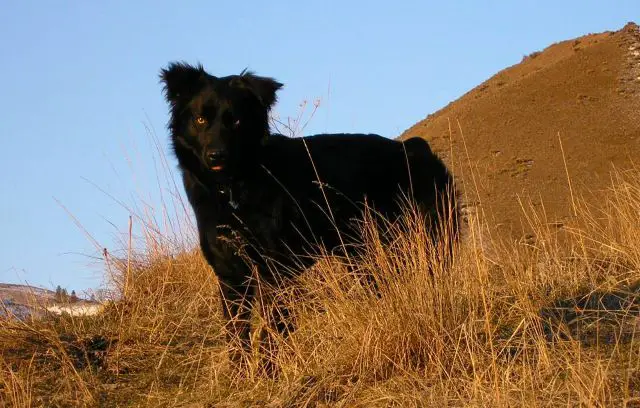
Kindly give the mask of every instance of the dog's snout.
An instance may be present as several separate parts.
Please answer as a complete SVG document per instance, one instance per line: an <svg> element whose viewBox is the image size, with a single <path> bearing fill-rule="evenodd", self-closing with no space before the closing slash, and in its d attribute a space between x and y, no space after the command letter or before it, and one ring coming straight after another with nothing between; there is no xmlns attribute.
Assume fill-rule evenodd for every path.
<svg viewBox="0 0 640 408"><path fill-rule="evenodd" d="M208 167L214 170L218 170L222 169L223 164L224 160L224 156L225 156L223 152L218 150L210 150L206 152L205 157Z"/></svg>
<svg viewBox="0 0 640 408"><path fill-rule="evenodd" d="M207 156L206 156L208 161L213 162L220 158L222 154L218 151L209 151L208 153L207 151Z"/></svg>

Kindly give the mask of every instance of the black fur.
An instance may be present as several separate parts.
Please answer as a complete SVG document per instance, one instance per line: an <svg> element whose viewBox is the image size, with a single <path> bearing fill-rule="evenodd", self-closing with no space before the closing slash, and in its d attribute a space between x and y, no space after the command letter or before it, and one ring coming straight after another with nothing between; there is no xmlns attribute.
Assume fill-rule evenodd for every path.
<svg viewBox="0 0 640 408"><path fill-rule="evenodd" d="M208 74L202 67L172 62L161 74L166 98L170 106L169 127L174 150L182 172L185 189L196 216L201 246L204 256L219 278L225 316L230 322L230 339L241 342L240 349L248 347L249 331L248 317L256 290L254 268L262 279L273 282L284 276L294 275L312 264L314 258L303 255L315 252L319 243L329 250L357 242L357 236L351 228L351 221L360 216L364 200L386 219L393 219L401 210L399 193L408 194L413 187L413 198L423 212L431 229L438 221L434 214L444 208L455 208L455 195L444 194L454 191L453 179L442 162L422 139L414 138L401 142L370 134L315 135L303 138L292 138L270 133L268 114L282 85L273 79L257 76L250 72L219 78ZM272 323L279 332L287 329L286 310L278 310Z"/></svg>

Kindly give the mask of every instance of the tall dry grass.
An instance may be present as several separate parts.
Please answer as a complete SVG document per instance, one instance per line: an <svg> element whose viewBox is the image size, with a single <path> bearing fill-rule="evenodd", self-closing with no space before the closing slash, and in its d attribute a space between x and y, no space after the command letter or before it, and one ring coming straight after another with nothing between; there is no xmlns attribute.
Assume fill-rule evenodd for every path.
<svg viewBox="0 0 640 408"><path fill-rule="evenodd" d="M0 406L195 406L223 407L268 406L420 407L427 406L627 406L640 403L637 283L640 279L640 170L615 173L604 204L594 208L576 198L576 221L560 229L549 226L543 211L537 212L523 204L523 213L533 233L528 241L518 242L490 236L485 217L471 213L452 263L444 265L415 214L409 210L401 223L390 227L383 239L366 214L361 225L364 242L357 268L374 274L380 293L374 293L344 267L345 259L321 257L317 265L279 293L292 312L297 329L288 339L279 338L276 362L281 371L275 380L258 374L256 357L246 372L238 373L229 366L216 279L194 244L192 223L159 222L156 214L136 212L120 251L103 253L112 298L101 315L90 317L57 317L28 321L6 320L0 322ZM175 200L170 211L162 211L164 217L181 208L188 211L176 188L169 196ZM265 325L259 315L254 316L254 326Z"/></svg>

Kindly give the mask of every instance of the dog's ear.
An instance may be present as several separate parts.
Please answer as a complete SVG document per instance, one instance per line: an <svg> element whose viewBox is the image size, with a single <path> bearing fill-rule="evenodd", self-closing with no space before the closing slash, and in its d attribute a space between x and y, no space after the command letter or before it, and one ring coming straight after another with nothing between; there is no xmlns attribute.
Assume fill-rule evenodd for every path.
<svg viewBox="0 0 640 408"><path fill-rule="evenodd" d="M250 72L245 70L234 80L232 81L232 85L236 85L240 84L240 86L245 87L252 91L258 98L266 109L270 109L277 100L277 91L283 87L282 83L278 82L272 78L258 76Z"/></svg>
<svg viewBox="0 0 640 408"><path fill-rule="evenodd" d="M202 65L193 66L183 62L171 62L166 69L161 69L160 76L161 81L164 85L164 90L167 101L173 104L182 99L190 99L203 85L202 79L207 75Z"/></svg>

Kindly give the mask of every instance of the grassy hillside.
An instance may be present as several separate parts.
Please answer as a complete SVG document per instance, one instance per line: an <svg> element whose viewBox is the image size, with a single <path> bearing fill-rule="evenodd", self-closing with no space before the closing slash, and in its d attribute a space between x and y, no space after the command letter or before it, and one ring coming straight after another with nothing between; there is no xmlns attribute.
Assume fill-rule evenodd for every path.
<svg viewBox="0 0 640 408"><path fill-rule="evenodd" d="M106 257L117 299L100 316L81 318L62 317L28 322L4 321L0 323L0 401L3 406L230 406L364 406L567 406L619 406L625 401L640 401L640 377L636 283L640 281L640 254L638 214L640 210L640 171L617 175L610 188L605 212L594 212L576 199L576 210L587 228L552 230L545 226L544 214L522 207L536 234L526 241L502 241L489 235L481 217L470 217L467 236L458 249L455 263L447 271L436 266L424 232L409 214L403 226L393 231L393 245L384 248L368 223L362 224L367 243L360 266L375 273L384 291L378 299L343 269L344 260L327 258L284 293L290 303L299 329L281 347L277 362L282 371L277 379L262 378L253 368L239 375L228 366L215 278L198 252L193 250L174 255L160 244L154 228L149 228L147 250L121 259ZM490 239L491 255L483 250Z"/></svg>

